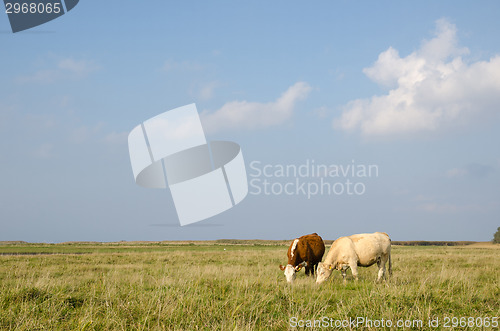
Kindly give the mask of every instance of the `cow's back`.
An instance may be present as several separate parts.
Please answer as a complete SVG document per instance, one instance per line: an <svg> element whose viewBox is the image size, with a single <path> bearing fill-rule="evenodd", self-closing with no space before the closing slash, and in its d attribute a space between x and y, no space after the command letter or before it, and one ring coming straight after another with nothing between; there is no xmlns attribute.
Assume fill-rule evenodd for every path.
<svg viewBox="0 0 500 331"><path fill-rule="evenodd" d="M306 262L315 263L320 262L324 254L325 250L325 246L323 241L321 237L316 233L312 233L314 234L305 235L298 238L297 246L294 252L294 258L289 253L289 258L290 262L296 263L300 263L299 259ZM288 251L291 253L291 249Z"/></svg>
<svg viewBox="0 0 500 331"><path fill-rule="evenodd" d="M322 239L317 233L315 233L308 235L304 236L308 244L310 252L310 256L309 257L310 261L314 263L316 262L320 262L323 256L325 251L325 247L324 243Z"/></svg>
<svg viewBox="0 0 500 331"><path fill-rule="evenodd" d="M391 243L389 237L386 233L377 232L375 233L371 233L357 234L348 237L352 240L357 256L358 254L359 265L364 266L369 266L373 264L382 256L386 256L390 253Z"/></svg>

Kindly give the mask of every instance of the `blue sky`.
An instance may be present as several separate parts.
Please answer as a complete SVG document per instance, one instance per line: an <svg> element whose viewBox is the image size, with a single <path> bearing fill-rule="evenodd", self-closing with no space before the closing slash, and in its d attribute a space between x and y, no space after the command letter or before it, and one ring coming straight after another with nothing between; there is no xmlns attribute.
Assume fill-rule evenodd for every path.
<svg viewBox="0 0 500 331"><path fill-rule="evenodd" d="M6 14L0 14L0 167L3 177L0 187L0 240L23 240L35 242L142 240L170 240L236 238L285 239L316 232L328 239L360 232L385 231L395 240L490 240L500 221L500 111L500 56L498 2L421 1L417 4L393 1L355 3L344 1L322 1L311 4L280 1L229 2L150 1L146 4L120 1L93 2L82 0L70 13L41 26L13 35ZM209 140L228 140L240 143L248 172L251 161L274 165L302 165L308 160L327 165L377 164L379 177L358 179L367 187L363 195L317 195L309 199L302 195L250 195L233 209L192 226L180 227L169 191L144 189L134 183L127 147L127 134L138 124L166 110L196 102ZM296 178L275 178L278 183Z"/></svg>

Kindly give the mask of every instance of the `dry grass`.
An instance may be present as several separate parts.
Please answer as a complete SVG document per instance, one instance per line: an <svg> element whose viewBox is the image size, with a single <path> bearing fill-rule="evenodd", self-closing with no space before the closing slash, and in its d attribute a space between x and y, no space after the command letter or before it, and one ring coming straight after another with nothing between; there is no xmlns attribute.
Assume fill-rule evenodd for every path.
<svg viewBox="0 0 500 331"><path fill-rule="evenodd" d="M410 320L421 320L426 323L430 318L450 316L498 317L500 312L498 300L500 296L500 246L454 247L393 247L394 276L388 282L375 284L376 267L360 268L360 282L351 281L344 287L337 273L325 284L319 287L301 272L293 286L287 285L278 265L286 260L286 247L262 245L250 246L213 244L205 246L198 245L93 245L75 244L58 246L56 252L48 245L5 245L0 252L40 253L45 251L58 254L36 255L0 255L0 330L216 330L285 330L290 328L290 318L313 320L324 316L335 319L347 319L362 316L373 319Z"/></svg>

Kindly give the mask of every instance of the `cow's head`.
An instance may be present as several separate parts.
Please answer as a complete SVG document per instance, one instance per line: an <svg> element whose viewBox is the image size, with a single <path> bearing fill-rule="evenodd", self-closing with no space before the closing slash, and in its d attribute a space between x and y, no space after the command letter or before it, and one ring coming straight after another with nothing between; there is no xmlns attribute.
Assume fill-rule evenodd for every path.
<svg viewBox="0 0 500 331"><path fill-rule="evenodd" d="M317 276L316 283L319 284L320 284L327 280L330 276L334 268L331 264L324 263L320 262L318 265L317 270Z"/></svg>
<svg viewBox="0 0 500 331"><path fill-rule="evenodd" d="M287 264L287 266L280 265L280 269L283 271L284 271L285 276L288 283L292 283L295 280L296 276L296 272L300 271L302 268L303 267L307 266L307 262L304 261L295 267L293 265L289 264Z"/></svg>

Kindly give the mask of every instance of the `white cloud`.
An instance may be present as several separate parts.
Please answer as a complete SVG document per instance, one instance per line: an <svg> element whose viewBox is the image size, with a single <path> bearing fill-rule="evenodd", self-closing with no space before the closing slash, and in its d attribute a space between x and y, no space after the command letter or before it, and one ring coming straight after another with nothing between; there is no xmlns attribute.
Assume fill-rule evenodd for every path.
<svg viewBox="0 0 500 331"><path fill-rule="evenodd" d="M17 82L22 83L51 83L55 81L60 76L57 71L53 70L40 70L32 74L19 76L17 79Z"/></svg>
<svg viewBox="0 0 500 331"><path fill-rule="evenodd" d="M232 101L225 104L219 109L212 113L202 112L202 122L207 131L217 131L227 129L256 129L279 125L290 119L297 102L306 98L312 88L307 83L303 82L297 82L286 90L276 101L265 103L242 101Z"/></svg>
<svg viewBox="0 0 500 331"><path fill-rule="evenodd" d="M71 58L61 60L58 64L58 67L60 70L73 73L79 76L84 76L93 71L97 69L97 66L93 63L88 61L82 60L75 60Z"/></svg>
<svg viewBox="0 0 500 331"><path fill-rule="evenodd" d="M417 206L417 210L426 212L430 213L441 214L451 214L472 212L476 214L490 211L497 210L499 206L499 204L495 202L478 204L476 203L463 204L457 203L447 203L427 202L429 203L424 203Z"/></svg>
<svg viewBox="0 0 500 331"><path fill-rule="evenodd" d="M462 168L451 168L453 169L449 169L446 173L446 176L450 178L463 177L467 175L467 170Z"/></svg>
<svg viewBox="0 0 500 331"><path fill-rule="evenodd" d="M54 147L53 144L47 143L45 143L41 145L34 151L34 156L38 157L36 158L46 159L51 158L53 155L53 151Z"/></svg>
<svg viewBox="0 0 500 331"><path fill-rule="evenodd" d="M170 59L168 59L164 64L161 69L167 72L176 70L181 71L197 71L203 69L203 66L197 62L184 60L185 61L177 61Z"/></svg>
<svg viewBox="0 0 500 331"><path fill-rule="evenodd" d="M101 135L104 124L102 123L98 123L93 126L82 126L69 130L69 142L74 143L80 144L94 139L97 135Z"/></svg>
<svg viewBox="0 0 500 331"><path fill-rule="evenodd" d="M477 163L472 163L463 168L452 168L446 172L446 176L450 178L464 177L483 178L488 176L496 171L495 167L489 165Z"/></svg>
<svg viewBox="0 0 500 331"><path fill-rule="evenodd" d="M387 94L373 96L369 99L359 99L351 101L346 105L340 118L334 120L334 127L349 131L358 131L367 136L386 136L430 132L445 128L465 125L472 119L482 118L489 113L495 111L500 101L500 56L495 56L488 60L471 63L466 63L461 56L468 53L468 49L457 47L456 26L441 18L437 23L436 35L433 39L423 42L420 49L405 57L401 57L396 49L391 47L380 54L373 66L362 70L368 77L375 82L390 89Z"/></svg>
<svg viewBox="0 0 500 331"><path fill-rule="evenodd" d="M445 197L437 195L423 195L421 194L416 196L413 200L415 203L414 210L437 214L451 214L472 212L475 213L480 213L498 210L500 205L496 200L491 201L483 200L473 203L471 199L467 199L467 202L463 201L462 202L450 201ZM457 176L463 176L460 172ZM467 176L468 174L463 175Z"/></svg>
<svg viewBox="0 0 500 331"><path fill-rule="evenodd" d="M200 91L199 95L202 100L207 100L211 99L214 95L214 92L217 87L219 87L219 83L216 81L212 81L203 86Z"/></svg>
<svg viewBox="0 0 500 331"><path fill-rule="evenodd" d="M321 107L314 109L312 112L314 115L321 119L324 119L328 117L331 112L331 111L329 108L322 106Z"/></svg>
<svg viewBox="0 0 500 331"><path fill-rule="evenodd" d="M71 78L82 78L99 68L94 62L83 60L76 60L72 58L64 58L51 65L52 68L45 69L41 69L31 74L19 76L16 80L20 83L52 83L59 80Z"/></svg>
<svg viewBox="0 0 500 331"><path fill-rule="evenodd" d="M127 144L127 140L129 132L128 131L126 132L112 132L104 136L103 140L105 143L112 144Z"/></svg>
<svg viewBox="0 0 500 331"><path fill-rule="evenodd" d="M457 213L457 212L469 210L472 206L461 206L456 204L448 203L426 203L419 206L418 209L426 212L435 213ZM478 209L476 208L474 207L474 209Z"/></svg>

